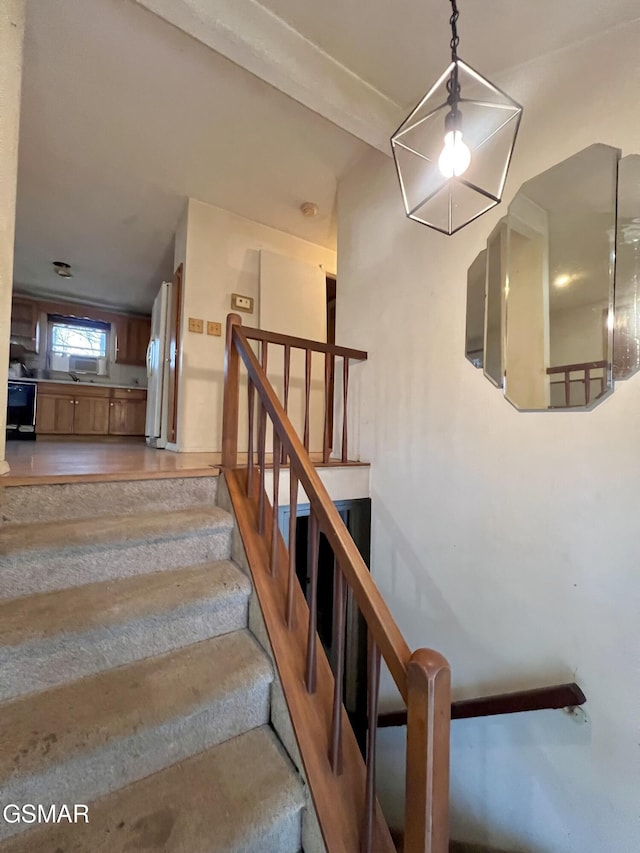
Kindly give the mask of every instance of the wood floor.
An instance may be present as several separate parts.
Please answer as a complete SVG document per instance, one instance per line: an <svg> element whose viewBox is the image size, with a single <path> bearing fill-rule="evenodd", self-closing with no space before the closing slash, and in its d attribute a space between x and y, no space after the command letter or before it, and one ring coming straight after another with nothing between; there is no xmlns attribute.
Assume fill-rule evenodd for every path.
<svg viewBox="0 0 640 853"><path fill-rule="evenodd" d="M6 448L6 459L10 466L10 473L0 479L2 485L34 484L38 482L71 482L77 479L113 480L124 479L135 475L142 479L157 479L181 476L210 476L219 472L220 454L206 453L189 453L181 454L150 448L141 440L119 441L76 441L38 440L8 442Z"/></svg>
<svg viewBox="0 0 640 853"><path fill-rule="evenodd" d="M6 444L6 459L10 466L10 473L0 478L0 485L32 485L38 483L61 483L85 480L165 479L173 477L198 476L212 476L220 471L221 453L177 453L149 448L141 439L114 441L43 440L31 441L11 441ZM321 465L321 453L310 455L317 466ZM240 454L239 463L246 462L246 454ZM361 465L367 463L349 462L348 465ZM336 461L332 461L330 465L341 465Z"/></svg>

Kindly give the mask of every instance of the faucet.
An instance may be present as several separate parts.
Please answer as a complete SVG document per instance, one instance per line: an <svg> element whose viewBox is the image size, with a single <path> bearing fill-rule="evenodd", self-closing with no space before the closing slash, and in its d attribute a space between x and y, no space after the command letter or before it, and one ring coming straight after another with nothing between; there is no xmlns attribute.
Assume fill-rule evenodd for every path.
<svg viewBox="0 0 640 853"><path fill-rule="evenodd" d="M73 373L69 372L69 375L74 382L80 382L79 378Z"/></svg>

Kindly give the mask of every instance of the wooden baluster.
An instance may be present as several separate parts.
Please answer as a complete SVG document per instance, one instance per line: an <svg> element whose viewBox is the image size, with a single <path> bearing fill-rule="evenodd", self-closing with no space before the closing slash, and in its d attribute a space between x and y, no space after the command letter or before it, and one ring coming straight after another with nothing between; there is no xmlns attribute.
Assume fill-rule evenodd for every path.
<svg viewBox="0 0 640 853"><path fill-rule="evenodd" d="M565 390L565 405L567 408L570 407L571 391L570 372L566 370L564 374L565 378L564 380Z"/></svg>
<svg viewBox="0 0 640 853"><path fill-rule="evenodd" d="M310 426L310 404L312 351L307 349L305 353L305 411L304 428L303 441L305 449L309 452Z"/></svg>
<svg viewBox="0 0 640 853"><path fill-rule="evenodd" d="M333 774L341 775L343 769L342 742L342 705L344 670L346 612L347 597L346 592L346 581L336 560L334 558L333 600L332 650L334 655L334 690L330 746L329 757Z"/></svg>
<svg viewBox="0 0 640 853"><path fill-rule="evenodd" d="M319 541L320 532L317 517L311 507L309 519L309 550L308 554L310 583L311 584L309 602L309 623L307 643L307 651L305 677L306 688L309 693L315 693L317 681L317 597L318 575Z"/></svg>
<svg viewBox="0 0 640 853"><path fill-rule="evenodd" d="M438 652L420 648L412 655L407 668L407 717L405 851L429 851L433 853L447 853L449 842L449 772L451 697L451 675L448 663Z"/></svg>
<svg viewBox="0 0 640 853"><path fill-rule="evenodd" d="M362 853L372 853L373 850L376 800L375 795L375 774L378 708L380 672L380 651L372 637L368 631L368 674L367 697L368 707L367 711L368 723L366 758L366 781L363 826L360 849ZM405 848L408 852L413 849L406 844Z"/></svg>
<svg viewBox="0 0 640 853"><path fill-rule="evenodd" d="M325 414L324 429L323 452L323 463L327 464L330 458L333 411L333 386L332 381L334 356L326 352L325 357Z"/></svg>
<svg viewBox="0 0 640 853"><path fill-rule="evenodd" d="M274 426L273 433L273 505L271 552L271 573L274 578L277 573L279 537L278 515L279 493L280 459L280 440Z"/></svg>
<svg viewBox="0 0 640 853"><path fill-rule="evenodd" d="M349 358L345 355L343 365L343 412L342 445L342 462L348 462L348 443L347 412L348 392L349 370Z"/></svg>
<svg viewBox="0 0 640 853"><path fill-rule="evenodd" d="M248 442L247 465L247 494L250 499L252 497L253 487L254 463L254 423L255 401L255 386L249 376L248 383Z"/></svg>
<svg viewBox="0 0 640 853"><path fill-rule="evenodd" d="M289 385L290 385L290 358L291 354L289 345L284 345L284 395L283 406L286 414L288 415ZM286 452L283 444L282 449L282 464L284 465L286 461Z"/></svg>
<svg viewBox="0 0 640 853"><path fill-rule="evenodd" d="M590 390L591 376L590 369L588 366L585 370L585 405L589 405L590 401Z"/></svg>
<svg viewBox="0 0 640 853"><path fill-rule="evenodd" d="M258 532L262 537L265 532L265 471L266 467L265 454L267 413L261 399L259 398L259 420L258 453L259 477L260 478L259 495ZM268 343L263 340L261 348L261 362L263 370L266 374L267 366Z"/></svg>
<svg viewBox="0 0 640 853"><path fill-rule="evenodd" d="M289 541L288 545L289 557L289 566L286 611L286 622L289 629L294 628L294 597L295 585L297 581L296 572L296 533L298 480L290 464L290 507L289 530Z"/></svg>
<svg viewBox="0 0 640 853"><path fill-rule="evenodd" d="M241 317L236 314L229 314L227 318L224 369L223 431L222 436L222 466L227 467L235 467L237 462L238 422L239 406L239 387L240 365L239 355L233 341L233 329L236 325L240 326L242 322Z"/></svg>

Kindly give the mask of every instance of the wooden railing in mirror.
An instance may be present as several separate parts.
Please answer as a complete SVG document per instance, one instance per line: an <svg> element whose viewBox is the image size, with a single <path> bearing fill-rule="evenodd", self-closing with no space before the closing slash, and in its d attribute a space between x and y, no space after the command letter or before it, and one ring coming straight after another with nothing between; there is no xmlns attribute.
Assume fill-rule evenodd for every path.
<svg viewBox="0 0 640 853"><path fill-rule="evenodd" d="M324 485L310 455L310 401L314 360L323 360L324 386L323 461L330 460L333 410L330 399L331 379L337 363L342 363L341 403L343 411L341 435L333 434L342 460L348 457L348 427L349 363L366 359L365 352L243 327L238 314L227 319L222 463L230 497L267 630L322 836L328 853L392 853L395 848L375 793L377 716L381 660L385 663L407 708L404 852L409 853L447 853L448 843L450 668L442 655L430 649L410 650ZM346 602L349 592L366 624L368 653L366 750L363 757L343 704ZM318 549L321 532L333 551L332 669L317 632ZM296 576L296 511L303 491L309 506L310 587L306 598ZM288 414L291 364L294 351L304 352L304 416L299 436ZM280 398L266 372L269 361L283 367ZM289 524L284 536L278 526L278 507L289 506ZM280 480L289 473L288 492L281 501ZM246 433L246 449L237 443L241 422ZM241 401L240 387L246 387L246 398Z"/></svg>

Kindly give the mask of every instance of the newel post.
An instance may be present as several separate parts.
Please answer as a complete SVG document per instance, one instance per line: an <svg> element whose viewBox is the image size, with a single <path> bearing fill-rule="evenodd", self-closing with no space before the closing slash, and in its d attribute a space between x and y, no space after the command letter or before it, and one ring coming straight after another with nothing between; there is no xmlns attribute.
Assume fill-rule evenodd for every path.
<svg viewBox="0 0 640 853"><path fill-rule="evenodd" d="M227 316L225 350L222 446L222 467L235 467L237 463L239 392L239 380L240 372L239 355L233 340L233 334L234 326L241 325L242 321L239 315L232 313Z"/></svg>
<svg viewBox="0 0 640 853"><path fill-rule="evenodd" d="M407 701L407 749L406 772L405 853L447 853L449 842L449 771L451 700L451 675L448 663L443 656L433 650L419 649L413 653L407 667L408 696Z"/></svg>

